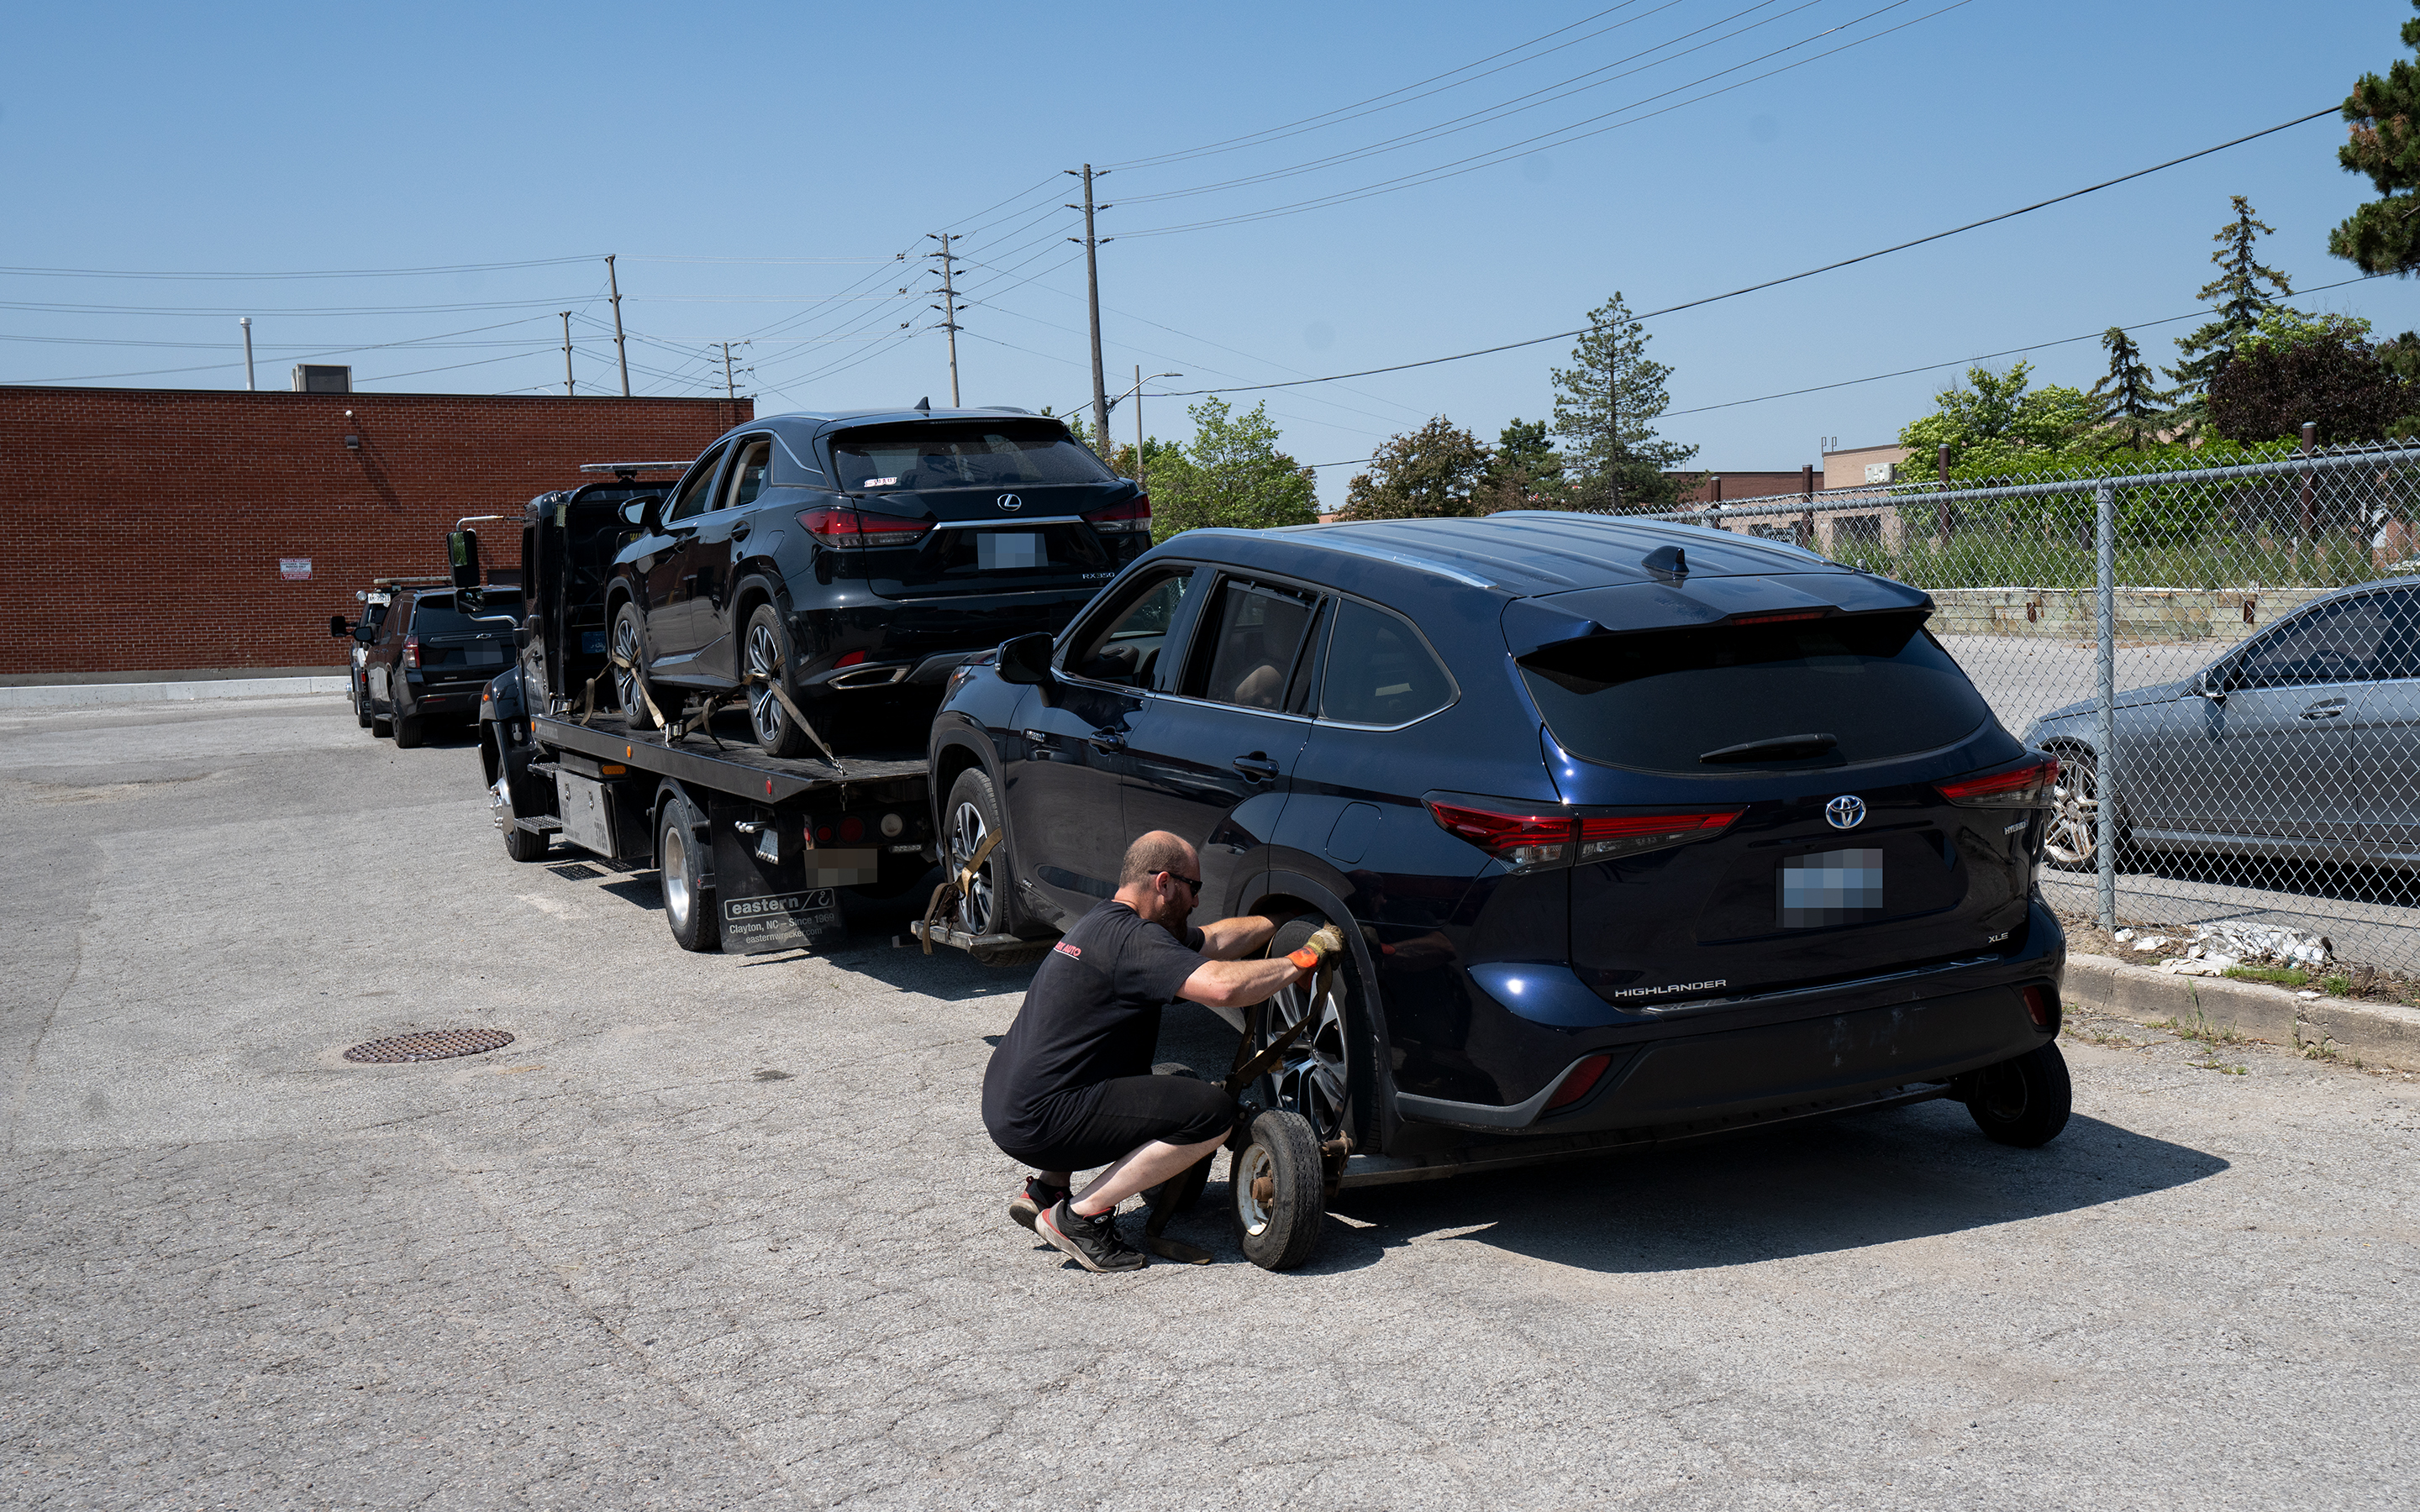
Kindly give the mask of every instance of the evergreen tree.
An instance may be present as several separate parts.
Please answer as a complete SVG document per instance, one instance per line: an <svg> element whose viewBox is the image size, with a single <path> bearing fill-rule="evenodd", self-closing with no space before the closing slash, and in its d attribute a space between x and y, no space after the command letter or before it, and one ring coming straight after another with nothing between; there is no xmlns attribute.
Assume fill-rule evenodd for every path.
<svg viewBox="0 0 2420 1512"><path fill-rule="evenodd" d="M2372 73L2361 76L2341 109L2350 127L2349 139L2337 151L2345 171L2367 175L2381 197L2361 207L2329 235L2329 252L2372 274L2420 270L2420 69L2408 59L2392 62L2385 79ZM2420 51L2420 19L2405 22L2399 34L2405 45Z"/></svg>
<svg viewBox="0 0 2420 1512"><path fill-rule="evenodd" d="M2087 397L2100 406L2097 421L2107 427L2114 442L2139 451L2161 428L2158 423L2172 393L2154 387L2152 368L2141 361L2140 350L2121 327L2112 326L2102 339L2110 359L2109 373L2089 391Z"/></svg>
<svg viewBox="0 0 2420 1512"><path fill-rule="evenodd" d="M1545 421L1525 422L1515 417L1502 431L1475 489L1474 498L1482 514L1512 509L1570 507L1570 491L1564 476L1564 458L1556 450Z"/></svg>
<svg viewBox="0 0 2420 1512"><path fill-rule="evenodd" d="M1348 486L1345 508L1341 517L1348 520L1455 517L1480 514L1473 496L1490 452L1474 435L1438 415L1418 430L1390 437L1373 456L1373 472L1356 475Z"/></svg>
<svg viewBox="0 0 2420 1512"><path fill-rule="evenodd" d="M1672 369L1645 356L1649 337L1617 291L1609 301L1590 313L1591 327L1574 348L1571 368L1554 369L1553 432L1564 440L1567 470L1575 471L1581 508L1661 508L1676 501L1680 485L1664 474L1695 455L1699 448L1660 439L1653 424L1670 403L1665 385Z"/></svg>
<svg viewBox="0 0 2420 1512"><path fill-rule="evenodd" d="M2257 239L2273 230L2257 218L2244 195L2230 196L2235 214L2212 238L2220 246L2210 257L2223 271L2197 292L2197 298L2216 301L2211 319L2178 342L2182 363L2165 371L2184 401L2175 416L2182 427L2189 428L2206 417L2206 396L2210 381L2230 360L2264 313L2292 293L2286 275L2257 261ZM2265 285L2275 297L2262 291Z"/></svg>

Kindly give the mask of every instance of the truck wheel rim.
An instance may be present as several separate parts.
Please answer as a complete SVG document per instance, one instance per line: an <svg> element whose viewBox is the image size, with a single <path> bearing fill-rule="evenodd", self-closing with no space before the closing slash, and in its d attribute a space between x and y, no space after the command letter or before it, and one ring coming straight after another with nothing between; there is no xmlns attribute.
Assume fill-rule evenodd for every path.
<svg viewBox="0 0 2420 1512"><path fill-rule="evenodd" d="M1237 1211L1247 1234L1257 1237L1266 1231L1272 1221L1271 1210L1257 1199L1255 1193L1261 1180L1274 1180L1273 1162L1265 1146L1253 1142L1233 1164L1230 1173L1230 1180Z"/></svg>
<svg viewBox="0 0 2420 1512"><path fill-rule="evenodd" d="M988 827L979 808L970 801L958 805L952 817L949 837L949 866L953 875L963 870L968 859L975 853L988 834ZM993 916L992 863L989 857L972 878L959 907L960 922L967 933L977 934L990 933Z"/></svg>
<svg viewBox="0 0 2420 1512"><path fill-rule="evenodd" d="M2062 765L2061 779L2053 789L2055 813L2043 845L2050 857L2066 865L2078 865L2095 858L2100 808L2094 793L2095 774L2091 765Z"/></svg>
<svg viewBox="0 0 2420 1512"><path fill-rule="evenodd" d="M1342 1132L1349 1083L1349 1054L1341 968L1326 974L1326 989L1314 1003L1307 1001L1319 977L1307 983L1283 989L1270 1001L1264 1034L1271 1039L1290 1028L1309 1011L1315 1020L1288 1048L1283 1063L1270 1075L1276 1108L1304 1117L1324 1142Z"/></svg>
<svg viewBox="0 0 2420 1512"><path fill-rule="evenodd" d="M615 689L626 717L635 718L642 708L636 667L640 657L637 629L633 618L627 612L616 621L613 641Z"/></svg>
<svg viewBox="0 0 2420 1512"><path fill-rule="evenodd" d="M676 929L687 929L692 904L692 897L688 871L688 841L681 825L676 823L667 825L663 834L661 877L668 915Z"/></svg>
<svg viewBox="0 0 2420 1512"><path fill-rule="evenodd" d="M783 734L785 714L768 682L752 682L749 699L751 720L760 742L770 746ZM771 626L760 625L750 630L747 645L748 671L754 677L771 678L781 675L783 661Z"/></svg>

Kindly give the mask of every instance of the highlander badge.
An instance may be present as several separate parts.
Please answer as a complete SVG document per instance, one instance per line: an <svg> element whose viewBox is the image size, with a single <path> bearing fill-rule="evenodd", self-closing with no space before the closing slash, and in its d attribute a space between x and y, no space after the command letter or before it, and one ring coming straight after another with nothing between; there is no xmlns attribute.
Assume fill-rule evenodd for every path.
<svg viewBox="0 0 2420 1512"><path fill-rule="evenodd" d="M1841 795L1831 800L1825 807L1824 815L1828 823L1835 828L1845 830L1856 827L1866 816L1866 806L1860 797L1854 795Z"/></svg>
<svg viewBox="0 0 2420 1512"><path fill-rule="evenodd" d="M998 497L996 501L997 507L1005 512L1014 512L1021 509L1022 501L1018 495L1006 493Z"/></svg>

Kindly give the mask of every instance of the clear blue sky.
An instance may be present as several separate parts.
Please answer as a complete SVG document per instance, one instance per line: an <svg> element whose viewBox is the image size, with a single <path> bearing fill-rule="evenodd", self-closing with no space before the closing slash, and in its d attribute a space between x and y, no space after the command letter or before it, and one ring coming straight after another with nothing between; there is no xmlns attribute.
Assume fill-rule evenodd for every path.
<svg viewBox="0 0 2420 1512"><path fill-rule="evenodd" d="M571 308L582 392L613 387L601 254L619 253L635 386L646 393L721 392L719 341L732 338L761 411L947 399L948 377L922 254L936 230L966 234L965 399L1068 410L1090 397L1070 166L1106 164L1102 293L1113 392L1143 371L1182 370L1155 393L1367 368L1569 329L1615 288L1646 311L1951 226L2220 142L2339 101L2356 74L2395 58L2408 0L2086 4L2052 0L1660 0L1481 6L1394 3L1081 9L956 6L78 6L21 12L0 82L8 267L222 273L416 268L575 256L585 262L408 277L237 280L0 276L0 381L240 388L236 313L252 312L265 388L306 353L352 363L362 389L538 393L562 382L559 310ZM1787 470L1815 459L1819 437L1886 441L1956 368L1730 409L1704 407L2189 313L2234 192L2278 229L2265 252L2302 288L2349 277L2324 236L2367 192L2333 161L2342 126L2323 120L2038 214L1843 271L1652 321L1653 354L1676 368L1668 436L1702 446L1698 467ZM1358 459L1382 437L1442 413L1491 439L1509 418L1544 415L1564 344L1266 396L1301 461ZM2371 317L2386 334L2420 325L2412 286L2381 280L2301 301ZM1476 172L1268 219L1145 235L1358 190L1481 155ZM2089 340L2033 354L2044 379L2089 384L2103 363ZM1148 162L1326 116L1215 155ZM1146 412L1156 435L1187 429L1176 400ZM2140 333L2165 361L2184 321ZM1464 121L1543 89L1519 115ZM1350 470L1325 470L1322 494L1337 499ZM1358 157L1391 137L1459 128Z"/></svg>

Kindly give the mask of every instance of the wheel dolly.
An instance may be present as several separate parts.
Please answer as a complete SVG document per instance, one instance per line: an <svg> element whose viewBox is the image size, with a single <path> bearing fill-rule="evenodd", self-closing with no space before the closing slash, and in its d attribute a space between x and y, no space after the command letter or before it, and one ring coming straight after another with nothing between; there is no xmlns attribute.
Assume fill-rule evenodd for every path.
<svg viewBox="0 0 2420 1512"><path fill-rule="evenodd" d="M1307 1263L1319 1246L1327 1203L1341 1185L1352 1142L1344 1134L1322 1143L1311 1121L1295 1112L1242 1105L1224 1148L1231 1153L1230 1182L1237 1239L1248 1259L1266 1270L1283 1271ZM1213 1257L1201 1248L1165 1237L1164 1230L1175 1215L1191 1209L1205 1187L1215 1152L1145 1193L1150 1205L1141 1244L1149 1253L1182 1263L1207 1264ZM1220 1086L1233 1099L1281 1063L1285 1052L1315 1017L1310 1012L1254 1052L1251 1047L1262 1039L1267 1002L1250 1007L1233 1063ZM1328 991L1334 964L1323 960L1311 1000L1315 1002ZM1156 1073L1196 1075L1190 1068L1170 1062L1154 1068Z"/></svg>

